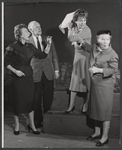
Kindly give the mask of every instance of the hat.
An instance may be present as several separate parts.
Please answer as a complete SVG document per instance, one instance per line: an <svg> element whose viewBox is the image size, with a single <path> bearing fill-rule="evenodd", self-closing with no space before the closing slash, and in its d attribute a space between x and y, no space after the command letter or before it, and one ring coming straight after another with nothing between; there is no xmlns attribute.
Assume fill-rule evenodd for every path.
<svg viewBox="0 0 122 150"><path fill-rule="evenodd" d="M111 35L111 31L109 30L99 30L101 31L97 31L97 36L101 35L102 34L106 34Z"/></svg>

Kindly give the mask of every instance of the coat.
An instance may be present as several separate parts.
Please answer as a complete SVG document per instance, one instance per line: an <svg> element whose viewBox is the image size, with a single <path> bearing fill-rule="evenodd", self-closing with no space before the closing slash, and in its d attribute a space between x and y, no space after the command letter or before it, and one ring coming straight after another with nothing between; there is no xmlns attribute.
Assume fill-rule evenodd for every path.
<svg viewBox="0 0 122 150"><path fill-rule="evenodd" d="M54 80L54 74L57 69L59 71L58 59L57 55L53 41L52 42L49 54L47 56L45 59L41 59L41 60L35 57L32 58L31 63L31 64L33 71L34 82L39 82L41 81L42 73L43 71L45 75L48 80ZM35 45L33 37L31 35L29 42L33 44L36 48L36 45ZM42 41L45 41L47 37L47 36L42 35Z"/></svg>
<svg viewBox="0 0 122 150"><path fill-rule="evenodd" d="M4 60L5 62L5 66L6 68L9 64L10 65L16 69L22 71L25 75L26 76L18 77L16 74L12 73L12 77L11 86L9 93L9 100L8 102L9 110L17 114L22 113L30 113L33 109L34 111L34 84L32 67L30 66L30 62L32 58L36 51L35 47L31 44L28 44L24 45L20 42L18 41L8 46L6 51Z"/></svg>
<svg viewBox="0 0 122 150"><path fill-rule="evenodd" d="M107 121L111 120L112 111L113 103L113 97L114 83L114 79L116 72L117 74L118 66L118 56L116 52L110 47L106 50L105 50L100 53L97 48L97 47L96 43L91 49L90 60L90 66L92 67L94 66L98 68L102 68L103 69L103 73L99 73L91 74L91 94L89 106L88 113L89 117L95 120L103 121Z"/></svg>

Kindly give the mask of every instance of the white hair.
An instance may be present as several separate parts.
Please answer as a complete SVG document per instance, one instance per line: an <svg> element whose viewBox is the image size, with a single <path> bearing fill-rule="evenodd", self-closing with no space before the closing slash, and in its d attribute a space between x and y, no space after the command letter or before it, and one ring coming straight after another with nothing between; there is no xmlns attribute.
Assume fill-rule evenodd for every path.
<svg viewBox="0 0 122 150"><path fill-rule="evenodd" d="M28 24L28 28L30 32L33 30L36 25L36 24L40 24L36 21L32 21Z"/></svg>

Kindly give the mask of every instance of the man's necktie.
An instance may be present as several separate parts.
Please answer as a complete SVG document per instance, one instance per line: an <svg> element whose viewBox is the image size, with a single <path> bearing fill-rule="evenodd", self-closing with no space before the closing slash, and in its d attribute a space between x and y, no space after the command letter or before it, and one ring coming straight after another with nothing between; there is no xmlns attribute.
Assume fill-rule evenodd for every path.
<svg viewBox="0 0 122 150"><path fill-rule="evenodd" d="M40 43L38 37L37 38L37 42L38 50L40 50L41 52L41 48Z"/></svg>

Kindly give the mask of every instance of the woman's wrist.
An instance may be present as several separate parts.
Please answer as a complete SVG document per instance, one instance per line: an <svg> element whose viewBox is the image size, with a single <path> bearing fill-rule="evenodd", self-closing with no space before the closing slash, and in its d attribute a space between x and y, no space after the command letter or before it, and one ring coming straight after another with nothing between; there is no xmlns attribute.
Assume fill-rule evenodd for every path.
<svg viewBox="0 0 122 150"><path fill-rule="evenodd" d="M15 73L16 75L17 70L13 68L13 73Z"/></svg>
<svg viewBox="0 0 122 150"><path fill-rule="evenodd" d="M12 72L16 74L17 70L10 65L8 65L7 68Z"/></svg>
<svg viewBox="0 0 122 150"><path fill-rule="evenodd" d="M103 73L103 69L99 68L101 69L99 69L100 73Z"/></svg>

